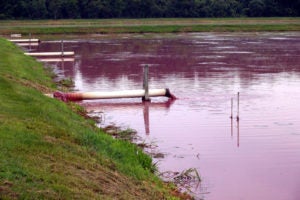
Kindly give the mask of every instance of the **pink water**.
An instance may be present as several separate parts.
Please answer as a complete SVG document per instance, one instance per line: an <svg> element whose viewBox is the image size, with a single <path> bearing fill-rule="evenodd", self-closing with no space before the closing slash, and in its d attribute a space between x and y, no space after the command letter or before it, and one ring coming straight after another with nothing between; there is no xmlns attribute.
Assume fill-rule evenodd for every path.
<svg viewBox="0 0 300 200"><path fill-rule="evenodd" d="M202 33L158 35L125 35L86 40L65 41L65 49L75 51L76 55L75 63L56 63L62 74L74 78L77 89L81 91L106 91L142 88L142 64L150 64L150 88L169 88L179 99L175 101L169 101L165 98L152 98L151 104L143 104L140 99L102 100L81 102L87 109L103 118L101 127L112 123L136 129L143 140L158 146L154 151L162 152L166 157L157 159L159 171L182 171L195 167L200 174L202 181L191 188L197 199L214 200L226 199L235 200L300 200L300 194L300 32L289 32L287 33L241 33L228 34ZM52 51L60 49L60 42L43 42L37 49L41 51ZM236 121L236 93L240 91L240 122ZM230 119L230 99L234 97L234 120Z"/></svg>

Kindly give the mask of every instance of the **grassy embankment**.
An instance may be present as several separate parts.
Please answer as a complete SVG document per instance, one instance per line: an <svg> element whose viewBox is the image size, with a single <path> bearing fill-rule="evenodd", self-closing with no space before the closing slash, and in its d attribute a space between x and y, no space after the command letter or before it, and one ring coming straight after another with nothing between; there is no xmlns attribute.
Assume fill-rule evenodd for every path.
<svg viewBox="0 0 300 200"><path fill-rule="evenodd" d="M37 34L78 34L101 33L105 34L112 33L165 33L188 32L208 32L212 31L217 32L266 31L300 31L300 18L169 18L157 19L105 19L83 20L8 20L0 21L0 34L5 35L13 33L30 34L28 33Z"/></svg>
<svg viewBox="0 0 300 200"><path fill-rule="evenodd" d="M137 147L129 143L114 139L95 127L94 122L86 119L74 112L79 107L73 104L66 104L57 100L46 97L42 93L52 91L56 87L46 70L32 58L24 55L20 49L0 37L0 175L0 199L175 199L169 195L170 189L165 186L152 172L154 168L151 162L151 158L146 155Z"/></svg>

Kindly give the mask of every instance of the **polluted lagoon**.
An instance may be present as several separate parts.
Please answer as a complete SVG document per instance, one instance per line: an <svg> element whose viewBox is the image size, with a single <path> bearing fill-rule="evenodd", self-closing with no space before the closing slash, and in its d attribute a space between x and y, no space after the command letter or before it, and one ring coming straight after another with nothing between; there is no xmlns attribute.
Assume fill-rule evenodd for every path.
<svg viewBox="0 0 300 200"><path fill-rule="evenodd" d="M236 200L240 199L247 200L258 199L295 200L300 198L300 83L300 32L286 32L284 33L199 33L152 35L132 35L100 36L96 38L68 40L64 41L64 50L75 52L75 59L64 62L51 62L62 76L69 77L75 81L75 89L79 91L109 91L135 89L141 89L143 82L143 65L149 65L149 89L168 88L179 99L173 100L163 97L151 98L151 102L142 103L141 98L85 101L78 102L93 115L102 118L98 126L105 127L113 125L136 130L140 141L153 147L146 150L152 155L160 173L166 177L187 172L199 175L201 181L191 181L187 188L197 199L213 200L226 199ZM44 41L38 46L33 48L32 51L56 51L60 49L61 41ZM237 120L237 92L240 92L239 120ZM231 99L233 99L233 117L231 120Z"/></svg>

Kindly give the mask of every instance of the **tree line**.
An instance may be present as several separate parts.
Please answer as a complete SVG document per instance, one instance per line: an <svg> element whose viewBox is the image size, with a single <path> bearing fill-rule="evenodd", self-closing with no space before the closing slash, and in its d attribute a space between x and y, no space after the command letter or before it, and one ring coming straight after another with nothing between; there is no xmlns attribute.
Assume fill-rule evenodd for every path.
<svg viewBox="0 0 300 200"><path fill-rule="evenodd" d="M300 16L300 0L8 0L0 0L0 19L72 19L105 18L157 18L168 17L172 18L181 17L261 17L290 16Z"/></svg>

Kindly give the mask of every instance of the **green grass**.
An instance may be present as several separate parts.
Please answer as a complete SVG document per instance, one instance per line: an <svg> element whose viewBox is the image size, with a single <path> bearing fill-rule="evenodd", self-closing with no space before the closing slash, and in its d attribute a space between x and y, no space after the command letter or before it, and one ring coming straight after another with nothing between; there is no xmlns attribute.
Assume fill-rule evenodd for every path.
<svg viewBox="0 0 300 200"><path fill-rule="evenodd" d="M205 32L209 31L220 32L229 32L236 31L234 32L249 31L300 31L300 18L161 18L157 19L153 18L154 19L104 19L82 20L12 20L8 20L0 21L0 34L7 35L13 33L30 34L83 34L100 33L104 34L115 33L159 33L194 32Z"/></svg>
<svg viewBox="0 0 300 200"><path fill-rule="evenodd" d="M0 199L168 199L172 198L169 191L153 173L154 168L150 157L146 155L136 146L124 141L114 139L99 129L95 127L94 122L86 119L72 111L71 106L57 100L46 97L42 94L57 89L53 83L48 72L43 68L42 64L38 63L32 58L24 55L20 49L4 39L0 38L0 151Z"/></svg>

